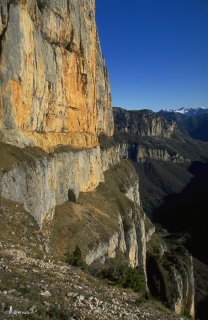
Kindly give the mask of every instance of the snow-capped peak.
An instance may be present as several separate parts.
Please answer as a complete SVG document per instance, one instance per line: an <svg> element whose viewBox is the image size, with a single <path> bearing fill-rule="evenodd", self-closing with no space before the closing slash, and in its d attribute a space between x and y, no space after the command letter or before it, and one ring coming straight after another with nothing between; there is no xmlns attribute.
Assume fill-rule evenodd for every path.
<svg viewBox="0 0 208 320"><path fill-rule="evenodd" d="M208 113L208 109L203 107L193 108L187 108L181 107L183 108L175 109L167 108L160 111L163 112L169 112L182 114L188 116L192 116L201 114L206 113Z"/></svg>

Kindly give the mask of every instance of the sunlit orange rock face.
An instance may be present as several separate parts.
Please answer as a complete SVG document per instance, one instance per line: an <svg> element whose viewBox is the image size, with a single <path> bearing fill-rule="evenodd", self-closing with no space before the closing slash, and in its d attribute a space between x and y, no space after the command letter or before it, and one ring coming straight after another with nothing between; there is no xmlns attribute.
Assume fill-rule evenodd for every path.
<svg viewBox="0 0 208 320"><path fill-rule="evenodd" d="M95 5L94 0L31 0L11 1L1 0L0 5L0 139L23 147L27 145L37 145L47 150L59 144L70 145L77 147L95 147L98 143L98 136L101 132L109 136L113 135L113 125L110 89L108 76L101 52L95 21Z"/></svg>

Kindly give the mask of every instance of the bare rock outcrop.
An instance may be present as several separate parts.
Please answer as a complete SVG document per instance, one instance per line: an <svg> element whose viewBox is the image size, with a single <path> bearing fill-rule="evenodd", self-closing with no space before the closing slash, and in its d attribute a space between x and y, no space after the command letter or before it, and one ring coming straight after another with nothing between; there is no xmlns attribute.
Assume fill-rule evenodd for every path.
<svg viewBox="0 0 208 320"><path fill-rule="evenodd" d="M191 161L186 157L176 151L172 151L168 150L164 147L161 147L157 148L157 146L142 146L142 145L137 147L137 153L136 157L138 162L144 162L148 160L164 161L178 163L183 163Z"/></svg>
<svg viewBox="0 0 208 320"><path fill-rule="evenodd" d="M55 247L55 251L64 253L69 250L73 251L78 246L81 250L86 262L88 265L99 264L99 270L103 265L107 266L110 261L120 264L128 264L133 267L140 266L146 279L146 240L145 215L140 205L139 184L138 177L134 168L129 161L123 160L107 170L104 174L105 182L100 184L96 189L90 192L80 193L77 204L70 202L64 203L56 208L56 215L51 223L50 234L51 243L49 247ZM63 232L65 240L63 244ZM54 244L54 237L56 240Z"/></svg>
<svg viewBox="0 0 208 320"><path fill-rule="evenodd" d="M80 192L88 192L93 190L102 182L104 182L104 172L117 164L120 160L119 145L114 149L101 150L99 146L91 149L74 149L70 147L58 147L54 152L49 154L41 151L36 148L22 149L1 143L0 147L4 152L0 158L0 195L5 198L14 201L20 202L28 212L32 214L40 226L45 218L53 218L55 211L55 206L63 204L65 201L72 200L69 196L69 190L73 191L76 199L78 198Z"/></svg>
<svg viewBox="0 0 208 320"><path fill-rule="evenodd" d="M147 136L165 138L170 138L177 130L177 126L175 122L166 120L161 117L157 114L150 110L130 111L120 108L114 108L114 116L115 128L116 134L124 134L131 135L139 137L143 137Z"/></svg>
<svg viewBox="0 0 208 320"><path fill-rule="evenodd" d="M176 245L176 241L171 241L166 238L162 238L158 237L158 234L155 234L148 244L147 257L147 266L148 284L152 294L164 301L173 310L178 314L185 314L194 318L195 314L195 285L193 263L193 259L190 253L181 245Z"/></svg>
<svg viewBox="0 0 208 320"><path fill-rule="evenodd" d="M47 150L59 144L70 145L78 147L93 147L98 145L98 134L103 133L111 137L113 131L113 124L110 89L108 75L102 55L95 20L95 0L80 1L75 0L69 1L65 0L61 1L54 0L46 1L39 0L19 1L11 1L1 0L0 5L0 127L0 139L22 147L29 145L37 145Z"/></svg>

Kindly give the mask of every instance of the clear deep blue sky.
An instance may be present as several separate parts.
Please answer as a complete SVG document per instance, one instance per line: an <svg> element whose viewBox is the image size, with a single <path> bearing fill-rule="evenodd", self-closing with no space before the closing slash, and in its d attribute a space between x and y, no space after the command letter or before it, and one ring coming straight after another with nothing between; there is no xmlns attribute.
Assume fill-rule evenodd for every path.
<svg viewBox="0 0 208 320"><path fill-rule="evenodd" d="M96 17L102 49L105 57L110 76L113 105L133 109L149 108L155 110L167 107L177 108L182 107L208 107L208 0L96 0Z"/></svg>

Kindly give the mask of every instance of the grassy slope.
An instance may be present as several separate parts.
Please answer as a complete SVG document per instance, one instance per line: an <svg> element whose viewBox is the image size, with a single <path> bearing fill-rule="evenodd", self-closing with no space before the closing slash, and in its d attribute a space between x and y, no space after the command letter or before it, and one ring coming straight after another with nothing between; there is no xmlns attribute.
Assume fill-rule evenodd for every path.
<svg viewBox="0 0 208 320"><path fill-rule="evenodd" d="M45 244L48 242L48 236L46 228L43 232L38 230L33 220L22 208L19 204L0 199L0 218L1 222L0 233L0 319L10 319L11 317L8 313L9 307L10 309L28 313L24 315L16 315L15 319L21 320L25 319L32 320L68 319L72 317L77 320L87 319L90 320L120 319L122 313L123 319L134 320L136 315L144 319L155 320L155 318L162 320L176 320L182 318L176 316L155 300L144 301L140 300L140 295L127 289L122 289L105 282L92 277L91 275L76 268L71 267L57 259L57 256L47 252Z"/></svg>

